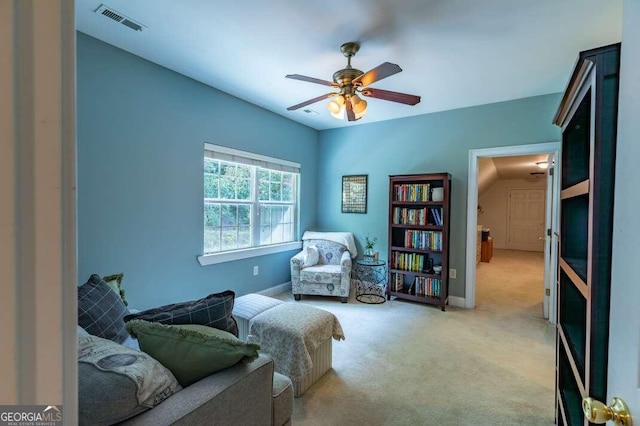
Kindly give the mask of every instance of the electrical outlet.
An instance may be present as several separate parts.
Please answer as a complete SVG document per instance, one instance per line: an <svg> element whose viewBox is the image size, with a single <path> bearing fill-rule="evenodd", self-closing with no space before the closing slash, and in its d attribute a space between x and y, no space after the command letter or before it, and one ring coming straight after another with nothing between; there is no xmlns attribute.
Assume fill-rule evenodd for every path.
<svg viewBox="0 0 640 426"><path fill-rule="evenodd" d="M259 268L258 266L254 266L253 269L253 275L256 276L259 274Z"/></svg>
<svg viewBox="0 0 640 426"><path fill-rule="evenodd" d="M456 273L457 273L456 269L450 268L449 273L449 277L453 279L457 278L456 277Z"/></svg>

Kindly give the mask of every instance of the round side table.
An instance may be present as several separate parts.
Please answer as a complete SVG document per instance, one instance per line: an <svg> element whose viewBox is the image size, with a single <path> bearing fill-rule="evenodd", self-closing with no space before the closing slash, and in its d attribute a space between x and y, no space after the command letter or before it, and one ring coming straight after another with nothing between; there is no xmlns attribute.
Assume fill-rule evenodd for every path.
<svg viewBox="0 0 640 426"><path fill-rule="evenodd" d="M375 304L379 304L384 303L386 299L387 272L387 265L385 261L377 261L360 259L355 262L353 271L356 284L356 299L362 303Z"/></svg>

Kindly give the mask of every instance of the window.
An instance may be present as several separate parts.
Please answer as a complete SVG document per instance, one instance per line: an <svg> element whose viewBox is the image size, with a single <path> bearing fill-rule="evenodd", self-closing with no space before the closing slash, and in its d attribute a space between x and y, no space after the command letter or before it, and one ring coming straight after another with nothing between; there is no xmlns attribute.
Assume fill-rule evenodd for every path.
<svg viewBox="0 0 640 426"><path fill-rule="evenodd" d="M259 247L295 241L298 211L298 196L299 164L205 143L204 160L204 251L205 255Z"/></svg>

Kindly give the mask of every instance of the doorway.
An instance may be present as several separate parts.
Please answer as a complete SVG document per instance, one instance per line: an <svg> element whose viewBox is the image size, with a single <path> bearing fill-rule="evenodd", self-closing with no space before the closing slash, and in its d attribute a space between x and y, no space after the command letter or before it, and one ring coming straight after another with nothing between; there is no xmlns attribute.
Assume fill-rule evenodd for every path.
<svg viewBox="0 0 640 426"><path fill-rule="evenodd" d="M520 314L529 318L548 319L548 310L544 310L544 264L546 188L547 171L537 166L548 160L546 153L522 156L482 157L479 166L478 203L478 228L482 227L481 255L476 270L476 307L499 311L511 311L513 317Z"/></svg>
<svg viewBox="0 0 640 426"><path fill-rule="evenodd" d="M466 240L467 246L465 296L465 307L473 309L476 305L476 258L475 254L477 250L478 225L485 225L478 221L479 213L487 207L479 204L478 188L486 184L486 176L479 176L480 163L492 158L498 158L547 154L552 162L559 154L559 142L548 143L474 150L470 151L469 163L467 209L467 235ZM557 183L553 176L546 181L545 197L548 201L544 217L543 225L539 225L540 220L536 221L538 227L542 226L542 235L536 230L534 225L520 227L520 235L536 233L536 239L541 237L544 248L544 293L542 295L545 317L548 316L550 322L555 323L555 291L556 257L555 253L557 242L557 237L553 232L557 227L557 210L558 200ZM509 239L506 216L502 222L495 222L505 224L504 228L497 229L492 238L504 239L501 241L495 240L491 243L499 247L510 248L504 244ZM511 207L524 211L527 207L525 202L523 206ZM552 167L550 173L557 175L557 167ZM522 212L520 219L526 216ZM510 191L505 196L505 202ZM529 231L522 231L529 227Z"/></svg>

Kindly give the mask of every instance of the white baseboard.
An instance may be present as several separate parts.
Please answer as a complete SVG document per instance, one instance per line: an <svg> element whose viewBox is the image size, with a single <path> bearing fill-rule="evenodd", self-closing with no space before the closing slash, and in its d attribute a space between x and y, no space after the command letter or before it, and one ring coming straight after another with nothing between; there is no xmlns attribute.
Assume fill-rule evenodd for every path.
<svg viewBox="0 0 640 426"><path fill-rule="evenodd" d="M452 306L463 308L465 308L465 298L463 297L454 296L450 296L448 297L449 301L449 305Z"/></svg>
<svg viewBox="0 0 640 426"><path fill-rule="evenodd" d="M273 296L287 291L291 291L292 286L291 282L288 282L278 285L256 292L258 294L266 296Z"/></svg>

